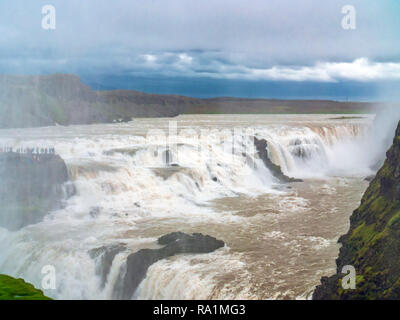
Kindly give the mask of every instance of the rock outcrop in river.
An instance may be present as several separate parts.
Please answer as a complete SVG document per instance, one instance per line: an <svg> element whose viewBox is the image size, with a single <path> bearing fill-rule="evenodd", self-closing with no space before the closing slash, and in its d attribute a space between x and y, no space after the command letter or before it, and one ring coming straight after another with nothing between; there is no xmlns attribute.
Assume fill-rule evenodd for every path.
<svg viewBox="0 0 400 320"><path fill-rule="evenodd" d="M109 273L111 269L112 264L116 255L123 251L127 250L126 249L125 245L118 243L118 244L100 247L101 248L96 248L89 251L90 257L96 261L96 274L101 277L101 288L104 289L106 283L108 278Z"/></svg>
<svg viewBox="0 0 400 320"><path fill-rule="evenodd" d="M337 274L330 277L321 278L321 283L314 292L313 299L400 299L400 171L400 122L392 146L387 153L386 161L373 180L363 197L359 208L355 210L350 219L350 229L348 233L338 240L342 245L337 261ZM347 265L354 266L356 273L355 289L342 289L342 279L347 274L342 274L343 267Z"/></svg>
<svg viewBox="0 0 400 320"><path fill-rule="evenodd" d="M271 160L268 153L268 142L264 139L258 139L254 136L254 142L257 152L259 156L262 160L264 164L269 170L273 176L279 180L281 182L287 183L290 182L302 182L302 180L289 177L284 174L280 166L274 164Z"/></svg>
<svg viewBox="0 0 400 320"><path fill-rule="evenodd" d="M191 235L180 232L175 232L163 236L158 239L158 244L165 246L159 249L143 249L128 256L126 264L121 272L120 278L114 290L114 298L119 299L130 299L143 279L145 278L148 268L154 263L160 260L179 254L193 254L210 253L224 246L224 242L213 237L197 233Z"/></svg>
<svg viewBox="0 0 400 320"><path fill-rule="evenodd" d="M27 225L40 222L47 213L60 207L63 199L72 194L74 191L64 187L68 180L68 173L67 168L63 160L58 155L50 154L25 154L13 152L1 152L0 157L0 226L13 230L17 230Z"/></svg>

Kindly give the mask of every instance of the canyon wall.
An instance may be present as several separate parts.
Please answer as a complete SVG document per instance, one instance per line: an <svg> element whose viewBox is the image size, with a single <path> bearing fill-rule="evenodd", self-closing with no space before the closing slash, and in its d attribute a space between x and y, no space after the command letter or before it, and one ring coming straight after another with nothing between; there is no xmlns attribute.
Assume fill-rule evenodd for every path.
<svg viewBox="0 0 400 320"><path fill-rule="evenodd" d="M355 210L350 219L350 228L347 234L343 235L339 240L342 245L337 261L337 273L330 277L321 278L321 283L314 292L313 299L317 300L340 299L400 299L400 122L392 146L387 153L386 161L373 180L363 197L359 208ZM345 289L342 285L342 280L345 275L341 272L346 265L354 266L356 273L356 289Z"/></svg>

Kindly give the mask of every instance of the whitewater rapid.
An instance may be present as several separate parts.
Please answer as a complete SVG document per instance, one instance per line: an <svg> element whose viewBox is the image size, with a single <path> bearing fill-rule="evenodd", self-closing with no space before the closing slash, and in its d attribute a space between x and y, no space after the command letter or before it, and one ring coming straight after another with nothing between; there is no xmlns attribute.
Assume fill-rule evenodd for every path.
<svg viewBox="0 0 400 320"><path fill-rule="evenodd" d="M173 145L166 145L162 135L148 137L149 130L170 131L172 119L142 119L122 124L117 124L6 130L0 131L0 145L19 147L54 147L67 164L70 178L77 193L66 201L66 207L48 214L43 222L13 232L0 228L0 272L23 278L41 288L43 266L52 265L57 272L57 288L43 291L51 297L69 299L110 299L121 268L129 254L143 248L154 248L157 237L172 231L202 232L226 241L226 247L210 254L177 256L157 262L150 269L133 298L148 299L174 299L279 298L300 296L312 287L320 275L332 269L332 261L337 249L336 238L345 227L339 226L332 231L323 226L316 230L302 225L324 214L327 224L343 224L359 200L364 187L363 178L371 173L372 160L368 140L373 116L339 120L333 116L183 116L173 120L178 131L166 138ZM101 287L95 259L88 254L89 249L122 243L129 249L116 255L106 285ZM253 136L267 141L270 158L288 176L306 180L303 184L288 187L280 184L251 147ZM292 287L284 281L301 276L295 268L299 258L306 266L313 255L322 259L311 264L319 273L310 274L302 285L291 279ZM342 199L348 199L348 204L334 204ZM232 139L232 133L237 129L240 135ZM269 269L268 281L261 275ZM319 194L321 199L313 198Z"/></svg>

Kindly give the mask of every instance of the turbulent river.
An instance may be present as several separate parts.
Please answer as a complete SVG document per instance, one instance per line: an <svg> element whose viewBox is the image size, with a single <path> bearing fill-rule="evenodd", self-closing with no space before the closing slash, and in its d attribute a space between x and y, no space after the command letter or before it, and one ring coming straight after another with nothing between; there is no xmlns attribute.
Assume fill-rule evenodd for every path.
<svg viewBox="0 0 400 320"><path fill-rule="evenodd" d="M32 147L53 147L66 163L77 194L67 200L64 208L47 214L43 222L12 232L0 227L0 272L22 278L41 288L43 265L53 265L56 270L56 289L43 290L51 297L66 299L110 299L121 267L129 254L143 248L156 248L155 241L160 236L173 231L199 232L224 240L226 246L210 254L177 255L154 263L132 298L149 299L307 299L322 276L334 273L339 246L336 239L348 229L350 215L357 206L368 183L363 179L371 173L371 145L366 141L374 116L302 115L196 115L167 119L137 119L128 123L6 130L0 130L0 145L17 148ZM130 250L118 253L114 260L104 289L96 270L96 263L87 252L91 249L123 242ZM270 157L289 176L305 181L281 185L249 146L252 136L267 140ZM168 150L165 145L165 140L174 142ZM235 130L240 138L231 139ZM148 136L150 131L159 133Z"/></svg>

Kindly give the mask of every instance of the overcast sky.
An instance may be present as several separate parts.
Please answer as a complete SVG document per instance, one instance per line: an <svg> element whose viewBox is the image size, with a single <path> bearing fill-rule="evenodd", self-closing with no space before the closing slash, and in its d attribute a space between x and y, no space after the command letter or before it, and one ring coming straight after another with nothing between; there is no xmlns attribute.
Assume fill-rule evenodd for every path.
<svg viewBox="0 0 400 320"><path fill-rule="evenodd" d="M15 0L0 2L0 73L53 73L57 72L76 73L87 79L101 79L101 86L112 87L118 85L107 80L107 76L120 77L140 87L140 79L153 79L154 91L163 86L154 79L182 79L223 83L246 82L284 83L289 86L295 83L314 83L374 86L379 84L400 82L400 1L395 0L238 0L92 0ZM51 4L56 8L56 30L42 30L42 5ZM344 16L341 11L344 5L353 5L356 10L356 30L343 30L341 23ZM177 84L172 91L180 89Z"/></svg>

